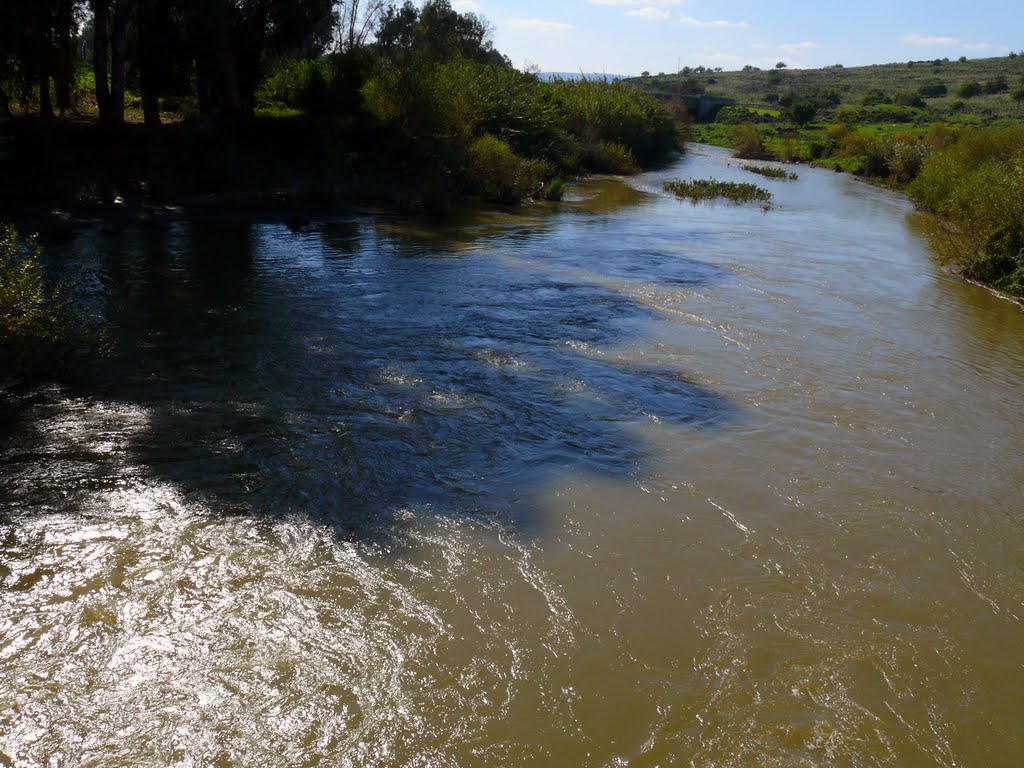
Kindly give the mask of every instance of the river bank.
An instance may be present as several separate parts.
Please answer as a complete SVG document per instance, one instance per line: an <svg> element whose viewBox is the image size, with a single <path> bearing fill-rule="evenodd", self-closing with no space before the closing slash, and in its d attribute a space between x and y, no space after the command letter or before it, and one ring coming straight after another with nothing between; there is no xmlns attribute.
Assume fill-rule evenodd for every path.
<svg viewBox="0 0 1024 768"><path fill-rule="evenodd" d="M939 256L963 277L986 285L1002 294L1024 299L1024 124L950 131L941 124L916 129L915 134L894 126L877 132L843 124L813 128L814 139L801 138L801 150L793 137L807 134L806 130L789 129L790 136L781 144L769 144L757 126L745 124L737 126L700 126L694 131L697 140L712 138L711 145L731 148L736 158L750 158L788 163L796 162L848 172L871 183L906 193L921 210L933 215L930 240Z"/></svg>

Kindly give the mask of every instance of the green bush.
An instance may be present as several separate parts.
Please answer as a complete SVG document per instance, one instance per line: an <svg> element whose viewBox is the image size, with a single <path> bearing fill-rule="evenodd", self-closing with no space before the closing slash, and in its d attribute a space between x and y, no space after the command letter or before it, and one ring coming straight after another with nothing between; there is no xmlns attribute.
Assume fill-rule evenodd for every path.
<svg viewBox="0 0 1024 768"><path fill-rule="evenodd" d="M639 169L636 158L631 150L624 145L616 142L599 142L586 157L586 163L590 170L600 173L620 174L627 175L637 173Z"/></svg>
<svg viewBox="0 0 1024 768"><path fill-rule="evenodd" d="M283 62L274 68L264 80L257 92L257 103L265 109L280 109L280 107L312 113L321 113L327 110L331 75L327 62L320 60L303 59L303 60Z"/></svg>
<svg viewBox="0 0 1024 768"><path fill-rule="evenodd" d="M763 159L770 156L765 147L764 135L756 126L748 124L742 124L733 129L732 134L734 145L734 155L739 158L750 159Z"/></svg>
<svg viewBox="0 0 1024 768"><path fill-rule="evenodd" d="M695 204L700 201L711 200L722 198L736 204L747 202L760 202L765 209L770 205L773 195L767 190L750 183L724 182L711 177L710 179L684 180L679 179L664 182L663 187L665 191L675 194L679 198L688 199Z"/></svg>
<svg viewBox="0 0 1024 768"><path fill-rule="evenodd" d="M977 96L983 94L983 88L981 84L976 81L962 83L959 87L957 93L958 96L963 99L969 99Z"/></svg>
<svg viewBox="0 0 1024 768"><path fill-rule="evenodd" d="M948 89L946 85L940 81L935 81L921 86L918 90L919 95L924 98L935 98L947 95Z"/></svg>
<svg viewBox="0 0 1024 768"><path fill-rule="evenodd" d="M466 151L466 175L484 200L505 203L516 203L527 197L539 197L545 192L555 192L546 185L551 175L551 168L545 161L519 157L504 140L486 134L474 140Z"/></svg>
<svg viewBox="0 0 1024 768"><path fill-rule="evenodd" d="M638 88L627 83L602 80L579 80L575 81L556 81L549 84L553 98L563 114L565 130L577 137L585 137L592 132L600 142L618 144L628 149L640 165L647 166L666 161L680 146L680 127L667 107L656 99Z"/></svg>
<svg viewBox="0 0 1024 768"><path fill-rule="evenodd" d="M916 107L881 104L859 109L857 122L865 124L892 123L927 123L933 121L931 116L926 110Z"/></svg>
<svg viewBox="0 0 1024 768"><path fill-rule="evenodd" d="M886 165L893 180L900 184L908 184L917 176L925 161L931 152L931 148L926 144L911 137L897 136L892 141L887 143L885 148L886 156Z"/></svg>
<svg viewBox="0 0 1024 768"><path fill-rule="evenodd" d="M1019 295L1024 295L1024 152L1024 126L969 131L928 158L910 188L911 197L924 209L939 215L946 225L936 243L941 252L960 263L965 274Z"/></svg>
<svg viewBox="0 0 1024 768"><path fill-rule="evenodd" d="M4 359L4 370L0 371L0 383L6 377L19 377L32 373L34 368L53 361L53 347L67 336L69 325L66 318L64 290L47 286L38 246L32 241L22 239L13 226L2 226L0 230L0 359Z"/></svg>
<svg viewBox="0 0 1024 768"><path fill-rule="evenodd" d="M920 93L912 91L897 91L893 96L893 104L897 106L923 108L925 107L925 103Z"/></svg>

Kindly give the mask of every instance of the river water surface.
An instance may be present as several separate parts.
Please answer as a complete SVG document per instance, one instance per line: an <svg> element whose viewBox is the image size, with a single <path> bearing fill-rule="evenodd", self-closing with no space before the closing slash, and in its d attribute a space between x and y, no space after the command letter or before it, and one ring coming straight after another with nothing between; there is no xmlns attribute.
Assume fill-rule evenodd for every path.
<svg viewBox="0 0 1024 768"><path fill-rule="evenodd" d="M564 203L478 214L444 225L365 217L318 223L298 235L277 224L182 223L165 232L83 233L63 256L101 300L112 354L71 381L5 397L0 416L0 764L19 766L1020 766L1024 761L1024 312L946 274L935 264L905 199L844 176L802 167L795 183L753 178L717 151L697 148L671 169L630 179L581 182ZM680 202L660 191L665 178L710 176L761 183L776 192L776 210Z"/></svg>

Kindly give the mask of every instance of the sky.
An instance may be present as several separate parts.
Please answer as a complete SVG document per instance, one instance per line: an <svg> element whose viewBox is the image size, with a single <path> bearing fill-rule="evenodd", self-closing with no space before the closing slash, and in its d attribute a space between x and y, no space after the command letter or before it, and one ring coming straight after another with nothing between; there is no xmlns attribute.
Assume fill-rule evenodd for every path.
<svg viewBox="0 0 1024 768"><path fill-rule="evenodd" d="M535 64L541 71L590 72L630 75L676 71L683 66L703 66L733 71L748 64L767 69L782 61L792 68L819 67L840 63L847 66L949 57L984 58L1024 50L1024 4L1017 0L931 0L816 0L742 2L738 0L451 0L454 8L483 15L495 27L494 44L520 69Z"/></svg>

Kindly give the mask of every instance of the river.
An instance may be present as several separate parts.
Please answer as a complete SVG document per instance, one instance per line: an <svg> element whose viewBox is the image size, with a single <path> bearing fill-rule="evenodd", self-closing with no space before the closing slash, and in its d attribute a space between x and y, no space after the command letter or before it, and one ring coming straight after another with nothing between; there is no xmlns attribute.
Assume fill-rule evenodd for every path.
<svg viewBox="0 0 1024 768"><path fill-rule="evenodd" d="M696 147L674 167L627 180L595 179L572 186L565 202L470 214L442 225L384 217L317 222L299 234L275 223L183 222L166 231L84 232L60 255L85 280L106 320L108 355L65 382L7 396L0 410L0 764L19 766L902 766L1016 766L1024 764L1024 311L949 275L935 263L905 198L832 172L800 167L797 182L754 178L718 150ZM680 202L660 190L666 178L709 177L757 182L776 193L776 208Z"/></svg>

